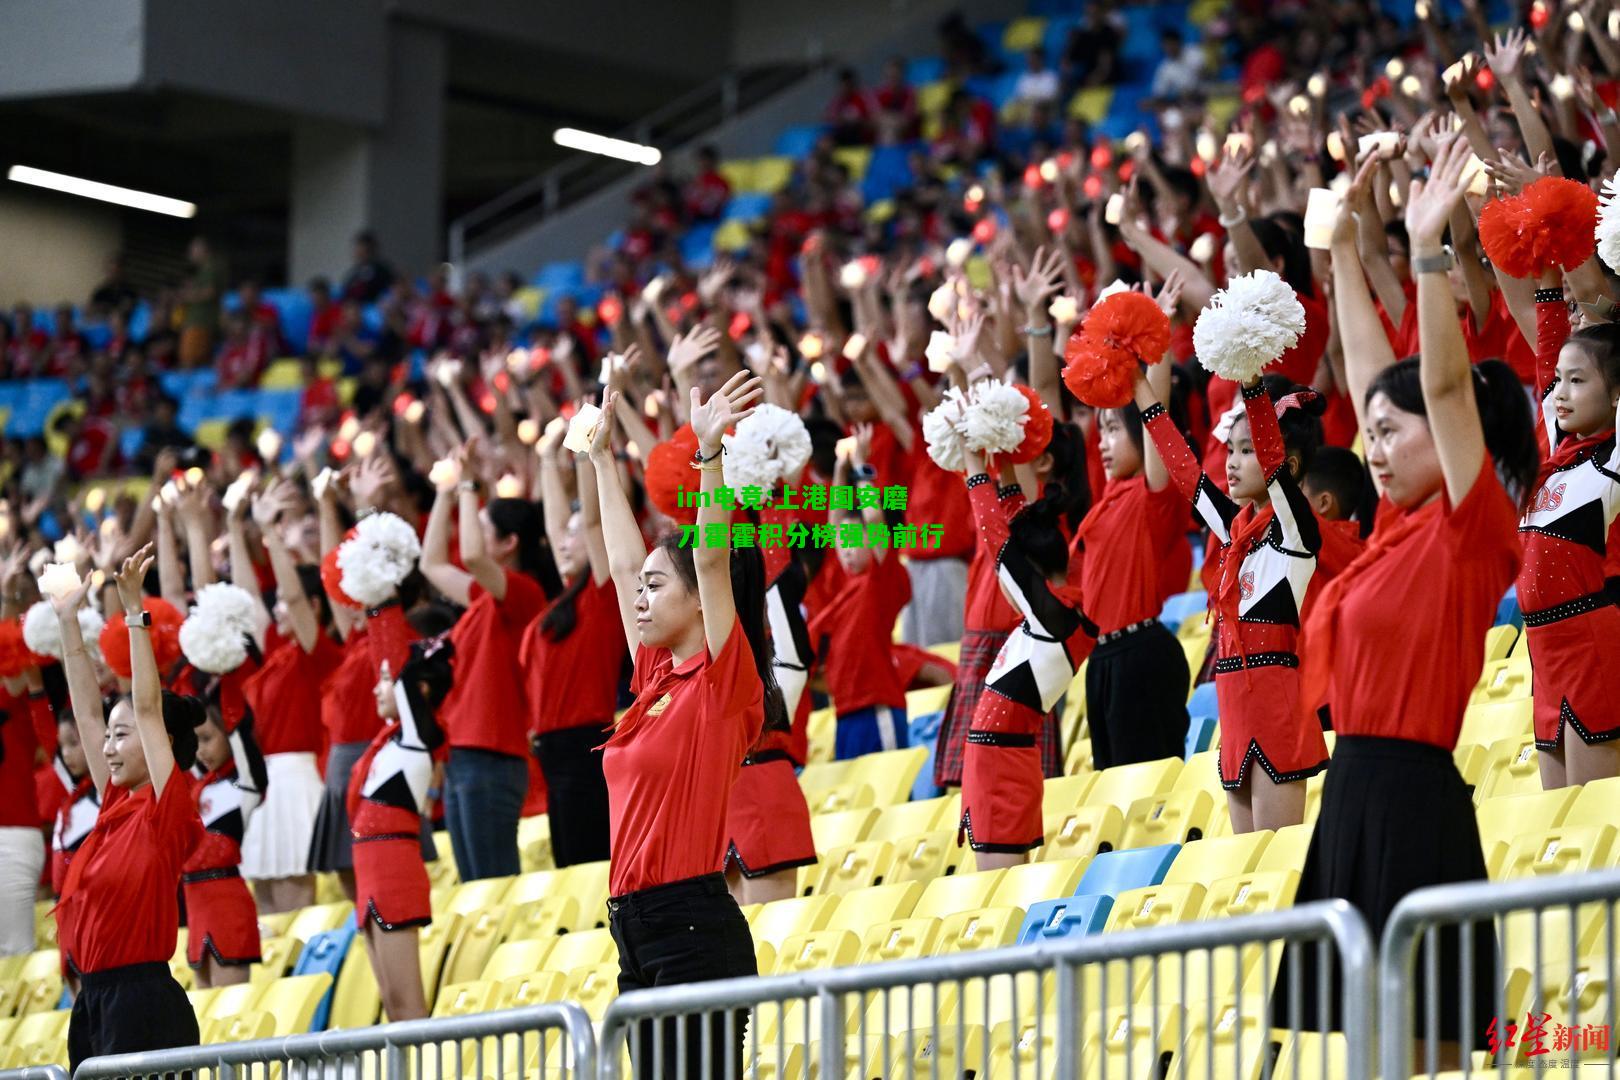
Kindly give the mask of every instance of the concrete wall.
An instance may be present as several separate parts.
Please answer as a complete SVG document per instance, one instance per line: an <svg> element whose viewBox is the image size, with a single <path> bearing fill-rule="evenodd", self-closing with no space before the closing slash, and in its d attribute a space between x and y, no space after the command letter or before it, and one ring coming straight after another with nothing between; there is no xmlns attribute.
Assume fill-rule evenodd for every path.
<svg viewBox="0 0 1620 1080"><path fill-rule="evenodd" d="M145 0L6 0L0 20L0 99L20 99L63 93L77 93L123 89L136 85L141 75Z"/></svg>
<svg viewBox="0 0 1620 1080"><path fill-rule="evenodd" d="M0 182L0 250L11 254L0 261L0 307L8 308L19 300L41 305L71 300L83 303L102 278L108 257L118 252L122 241L121 212L112 207L69 196L32 191L18 184ZM27 257L27 253L49 253L49 258Z"/></svg>

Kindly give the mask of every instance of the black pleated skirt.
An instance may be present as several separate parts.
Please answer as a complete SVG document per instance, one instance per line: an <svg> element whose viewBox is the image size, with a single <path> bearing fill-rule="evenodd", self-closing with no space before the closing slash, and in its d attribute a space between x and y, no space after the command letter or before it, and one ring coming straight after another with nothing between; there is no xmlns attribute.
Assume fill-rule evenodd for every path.
<svg viewBox="0 0 1620 1080"><path fill-rule="evenodd" d="M1095 770L1163 758L1184 756L1189 717L1186 705L1189 692L1189 673L1185 653L1179 640L1158 621L1121 638L1096 646L1086 668L1086 706L1094 766Z"/></svg>
<svg viewBox="0 0 1620 1080"><path fill-rule="evenodd" d="M1486 878L1487 874L1470 791L1449 753L1438 747L1408 740L1340 735L1327 771L1320 809L1294 904L1340 897L1355 906L1367 920L1375 943L1380 942L1386 923L1399 901L1418 888ZM1439 1039L1461 1041L1463 1001L1470 1000L1473 1047L1485 1047L1485 1032L1493 1014L1496 942L1489 920L1474 924L1466 946L1472 950L1471 985L1461 986L1461 933L1456 927L1439 932ZM1316 981L1317 948L1300 949L1302 1026L1310 1031L1321 1028ZM1425 963L1421 943L1414 968L1414 1033L1421 1038L1427 1033ZM1274 1023L1288 1026L1290 991L1295 984L1285 963L1276 983ZM1336 967L1328 1001L1329 1030L1342 1030Z"/></svg>

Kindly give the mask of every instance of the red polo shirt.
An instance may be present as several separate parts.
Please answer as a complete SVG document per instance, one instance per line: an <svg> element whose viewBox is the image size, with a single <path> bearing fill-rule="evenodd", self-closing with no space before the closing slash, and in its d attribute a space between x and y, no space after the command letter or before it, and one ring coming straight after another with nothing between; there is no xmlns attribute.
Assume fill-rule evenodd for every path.
<svg viewBox="0 0 1620 1080"><path fill-rule="evenodd" d="M523 635L520 654L531 709L530 732L541 734L587 725L601 726L611 722L616 708L618 683L625 650L625 638L612 579L599 584L587 582L575 598L575 626L568 636L556 641L547 637L542 628L543 616L532 621Z"/></svg>
<svg viewBox="0 0 1620 1080"><path fill-rule="evenodd" d="M910 578L893 551L858 575L847 575L833 553L821 573L836 572L842 583L830 603L818 613L808 630L823 668L826 686L839 716L874 705L905 707L905 691L890 647L896 617L912 596Z"/></svg>
<svg viewBox="0 0 1620 1080"><path fill-rule="evenodd" d="M243 694L255 717L254 732L264 755L299 752L321 753L325 733L322 724L322 685L343 660L343 651L325 632L318 632L315 648L307 654L295 639L283 639L268 650L263 668L248 678L243 685Z"/></svg>
<svg viewBox="0 0 1620 1080"><path fill-rule="evenodd" d="M470 605L452 629L454 684L442 707L449 747L483 749L527 759L529 708L517 653L524 629L544 608L544 595L539 585L523 572L507 569L505 599L498 601L475 581L470 587Z"/></svg>
<svg viewBox="0 0 1620 1080"><path fill-rule="evenodd" d="M637 646L632 689L638 696L605 745L603 766L609 794L611 851L610 894L615 896L716 872L724 858L729 797L745 756L763 728L763 688L742 626L736 622L720 654L711 659L706 648L676 667L668 649Z"/></svg>
<svg viewBox="0 0 1620 1080"><path fill-rule="evenodd" d="M1086 611L1105 634L1157 615L1163 604L1163 561L1171 555L1174 543L1185 543L1182 533L1187 519L1187 503L1172 484L1153 492L1141 475L1111 482L1088 514L1080 529L1085 555L1081 580Z"/></svg>
<svg viewBox="0 0 1620 1080"><path fill-rule="evenodd" d="M96 824L71 861L57 912L59 944L65 961L81 972L97 972L140 963L167 963L175 952L179 922L178 899L181 868L204 833L186 776L177 768L158 799L150 783L133 793L115 784L108 784Z"/></svg>
<svg viewBox="0 0 1620 1080"><path fill-rule="evenodd" d="M37 828L39 824L39 811L36 800L33 770L38 743L27 697L14 697L0 689L0 817L0 827L22 827Z"/></svg>
<svg viewBox="0 0 1620 1080"><path fill-rule="evenodd" d="M374 690L378 674L373 662L366 628L362 625L353 630L342 646L343 659L328 677L321 691L321 718L331 745L369 743L383 724L377 712Z"/></svg>

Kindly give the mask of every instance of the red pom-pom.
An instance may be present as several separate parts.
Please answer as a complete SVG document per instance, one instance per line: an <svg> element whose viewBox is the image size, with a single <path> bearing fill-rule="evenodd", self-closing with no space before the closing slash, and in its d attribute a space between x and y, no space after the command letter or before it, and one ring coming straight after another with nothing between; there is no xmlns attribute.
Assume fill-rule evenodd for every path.
<svg viewBox="0 0 1620 1080"><path fill-rule="evenodd" d="M337 553L341 543L328 552L320 562L321 581L330 601L353 610L361 610L364 606L344 592L341 586L341 573L337 564ZM343 543L356 536L356 530L352 527L343 538Z"/></svg>
<svg viewBox="0 0 1620 1080"><path fill-rule="evenodd" d="M161 598L148 596L143 599L143 609L151 615L152 621L149 633L157 668L161 677L173 668L182 656L178 635L184 616L169 602ZM125 679L132 678L129 645L129 632L122 615L116 615L105 623L99 638L100 651L108 668Z"/></svg>
<svg viewBox="0 0 1620 1080"><path fill-rule="evenodd" d="M695 523L697 514L696 507L679 505L678 491L684 490L689 496L699 490L698 474L691 469L691 459L698 450L698 441L690 425L682 425L668 441L658 444L649 453L645 468L645 481L648 498L666 516L680 523Z"/></svg>
<svg viewBox="0 0 1620 1080"><path fill-rule="evenodd" d="M53 659L39 656L28 649L23 636L20 618L14 618L0 623L0 677L12 678L20 675L30 667L55 662Z"/></svg>
<svg viewBox="0 0 1620 1080"><path fill-rule="evenodd" d="M1095 305L1065 348L1064 381L1081 401L1095 408L1120 408L1132 401L1137 364L1161 362L1170 340L1169 320L1154 300L1138 292L1117 292Z"/></svg>
<svg viewBox="0 0 1620 1080"><path fill-rule="evenodd" d="M997 461L1014 464L1023 464L1032 461L1046 450L1051 441L1054 418L1045 403L1033 389L1018 382L1014 387L1028 400L1029 408L1025 422L1023 439L1017 448L1009 453L997 456Z"/></svg>
<svg viewBox="0 0 1620 1080"><path fill-rule="evenodd" d="M1572 271L1593 255L1598 198L1587 185L1560 177L1544 177L1527 186L1520 195L1487 203L1479 215L1478 234L1486 255L1501 271L1515 278L1533 277L1555 267Z"/></svg>

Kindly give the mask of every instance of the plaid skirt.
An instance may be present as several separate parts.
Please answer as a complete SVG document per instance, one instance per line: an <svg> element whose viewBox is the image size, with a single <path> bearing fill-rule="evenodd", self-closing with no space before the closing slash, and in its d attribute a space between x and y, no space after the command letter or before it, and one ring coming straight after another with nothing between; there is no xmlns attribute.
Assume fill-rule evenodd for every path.
<svg viewBox="0 0 1620 1080"><path fill-rule="evenodd" d="M935 752L934 783L940 787L960 786L968 734L976 707L996 658L1010 633L969 630L962 637L956 677L940 728ZM1058 718L1055 710L1046 716L1039 738L1043 774L1048 777L1062 776L1063 762Z"/></svg>

